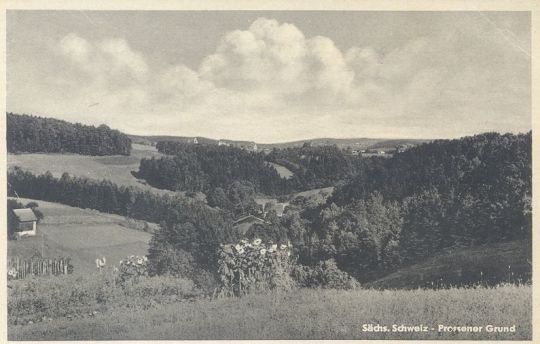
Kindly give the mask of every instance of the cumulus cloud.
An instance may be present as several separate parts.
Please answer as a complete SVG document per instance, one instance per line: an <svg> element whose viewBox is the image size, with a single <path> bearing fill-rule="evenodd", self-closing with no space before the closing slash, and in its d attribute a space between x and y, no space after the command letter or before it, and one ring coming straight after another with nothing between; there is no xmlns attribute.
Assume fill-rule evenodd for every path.
<svg viewBox="0 0 540 344"><path fill-rule="evenodd" d="M492 130L503 117L496 108L505 108L502 98L510 89L520 99L530 96L530 89L522 85L529 69L522 53L511 53L505 45L502 54L499 40L491 37L466 36L458 30L430 33L383 53L369 46L338 47L332 39L321 36L307 37L295 25L266 18L258 18L246 29L225 33L212 53L203 58L197 68L190 68L181 61L167 66L150 66L143 54L133 49L124 39L114 38L92 41L73 32L60 39L55 49L67 65L66 71L47 79L60 91L56 96L64 114L66 110L136 133L159 133L252 139L263 141L289 140L314 136L422 136L428 126L470 120L474 131ZM441 126L435 133L440 136L455 135L455 128ZM80 106L91 101L99 102L102 106L90 109ZM50 99L44 106L50 113L58 113ZM521 102L515 101L513 110L527 113ZM481 114L474 120L470 110ZM482 44L480 54L474 48Z"/></svg>
<svg viewBox="0 0 540 344"><path fill-rule="evenodd" d="M61 39L58 45L58 52L66 58L78 68L89 73L93 73L93 77L105 77L109 79L130 76L140 81L144 80L148 71L148 67L143 57L138 53L133 51L125 40L116 38L106 39L100 42L91 43L86 40L75 33L71 33Z"/></svg>

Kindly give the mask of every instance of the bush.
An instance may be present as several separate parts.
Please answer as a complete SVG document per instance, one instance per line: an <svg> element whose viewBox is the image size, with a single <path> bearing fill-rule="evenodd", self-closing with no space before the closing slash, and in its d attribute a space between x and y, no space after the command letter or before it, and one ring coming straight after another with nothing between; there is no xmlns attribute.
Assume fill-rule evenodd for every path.
<svg viewBox="0 0 540 344"><path fill-rule="evenodd" d="M140 276L148 276L147 256L135 256L131 255L120 261L120 264L118 269L117 282L124 284L129 282L133 284L137 282Z"/></svg>
<svg viewBox="0 0 540 344"><path fill-rule="evenodd" d="M255 238L252 243L243 239L239 244L233 245L222 245L219 255L219 267L218 272L221 284L220 291L220 296L241 296L249 293L258 291L277 290L288 290L296 286L290 275L293 264L291 253L292 246L290 243L278 245L270 242L267 244L262 243L261 239Z"/></svg>
<svg viewBox="0 0 540 344"><path fill-rule="evenodd" d="M359 287L359 283L351 276L346 272L339 269L334 259L330 259L328 260L319 262L316 266L312 268L308 266L298 265L294 267L292 274L295 281L302 287L313 288L336 289L355 289Z"/></svg>
<svg viewBox="0 0 540 344"><path fill-rule="evenodd" d="M161 243L152 248L149 253L148 270L150 275L164 275L168 274L174 276L183 276L181 277L191 276L194 272L195 262L193 256L187 251L180 249L176 249L173 245L166 243Z"/></svg>

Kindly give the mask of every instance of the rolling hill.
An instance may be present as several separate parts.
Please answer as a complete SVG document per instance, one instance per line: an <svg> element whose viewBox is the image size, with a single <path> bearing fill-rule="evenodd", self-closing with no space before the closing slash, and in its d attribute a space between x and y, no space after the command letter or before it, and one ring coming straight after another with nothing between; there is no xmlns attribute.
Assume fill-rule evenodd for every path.
<svg viewBox="0 0 540 344"><path fill-rule="evenodd" d="M155 147L139 144L132 144L132 151L130 156L120 156L120 155L101 157L95 156L86 156L75 154L42 153L24 154L8 154L8 168L18 166L35 174L40 174L50 171L54 177L59 178L65 172L73 176L83 177L100 180L105 179L109 180L119 185L132 186L162 194L171 192L169 191L155 188L136 178L131 172L139 169L140 160L144 157L159 157L164 155L156 151Z"/></svg>
<svg viewBox="0 0 540 344"><path fill-rule="evenodd" d="M395 148L396 145L405 144L415 145L430 141L422 139L398 139L376 138L317 138L300 140L287 142L269 143L260 143L252 141L223 139L215 139L197 136L198 137L178 136L166 136L168 135L154 136L128 135L134 143L145 145L154 145L159 141L170 141L192 143L196 137L199 144L216 144L220 141L237 146L253 144L256 143L259 149L264 149L301 147L304 143L309 143L314 146L335 145L341 148L364 149L389 148Z"/></svg>

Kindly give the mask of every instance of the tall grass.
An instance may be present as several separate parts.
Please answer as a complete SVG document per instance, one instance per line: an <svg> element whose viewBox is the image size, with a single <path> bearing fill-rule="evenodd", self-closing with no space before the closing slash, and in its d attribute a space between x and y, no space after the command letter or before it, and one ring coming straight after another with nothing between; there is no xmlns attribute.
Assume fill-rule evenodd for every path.
<svg viewBox="0 0 540 344"><path fill-rule="evenodd" d="M168 304L200 296L200 291L196 288L191 280L164 276L156 277L146 277L139 279L137 283L123 282L118 280L117 275L110 270L105 270L100 273L77 276L70 275L39 277L9 281L8 286L8 324L17 325L26 325L41 322L49 323L61 318L70 319L82 318L106 312L117 311L123 312L127 311L148 309L163 304Z"/></svg>
<svg viewBox="0 0 540 344"><path fill-rule="evenodd" d="M285 293L253 294L241 298L201 299L191 302L174 301L157 305L142 312L126 312L120 308L112 307L96 316L70 320L66 318L30 325L10 325L8 334L10 340L71 340L140 339L280 339L446 339L522 340L531 339L532 328L531 321L531 286L502 285L495 288L482 287L465 289L379 291L375 290L332 290L300 289ZM362 324L377 324L389 326L393 324L418 325L422 324L436 328L440 324L454 326L466 325L477 326L495 325L500 326L516 325L516 333L439 333L435 330L426 333L362 332Z"/></svg>

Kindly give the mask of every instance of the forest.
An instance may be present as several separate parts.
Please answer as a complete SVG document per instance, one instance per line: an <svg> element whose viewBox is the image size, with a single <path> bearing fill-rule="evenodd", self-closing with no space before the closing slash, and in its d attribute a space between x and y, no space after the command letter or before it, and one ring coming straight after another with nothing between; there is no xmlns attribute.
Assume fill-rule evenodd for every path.
<svg viewBox="0 0 540 344"><path fill-rule="evenodd" d="M362 161L361 157L349 155L335 145L319 146L313 146L305 144L301 147L292 147L284 149L274 149L266 157L267 161L283 165L294 173L288 182L291 188L298 191L327 187L336 185L340 181L345 180L355 175L357 170L358 166Z"/></svg>
<svg viewBox="0 0 540 344"><path fill-rule="evenodd" d="M356 275L382 273L396 267L413 263L434 255L444 249L471 246L522 239L531 241L532 227L532 179L531 132L517 135L489 133L453 140L439 140L421 145L396 155L389 159L376 158L364 159L354 178L341 184L324 206L312 210L306 209L300 213L305 227L305 259L313 261L331 257L336 259L342 268Z"/></svg>
<svg viewBox="0 0 540 344"><path fill-rule="evenodd" d="M13 153L74 153L84 155L102 156L107 155L130 155L131 149L131 141L129 137L116 130L110 129L107 125L93 126L83 125L78 123L74 124L64 121L51 118L45 118L23 114L6 113L6 121L7 151Z"/></svg>
<svg viewBox="0 0 540 344"><path fill-rule="evenodd" d="M336 185L337 182L353 176L361 159L346 154L336 146L326 146L312 147L307 144L303 147L280 149L275 149L267 155L261 152L252 152L242 149L233 147L201 144L197 145L171 141L160 141L156 146L158 151L172 156L156 159L145 159L141 161L137 177L144 179L151 185L155 187L177 191L201 191L208 193L217 188L225 189L232 183L236 181L243 181L251 183L254 187L256 192L274 196L288 194L293 192ZM272 162L282 165L294 173L290 179L281 178L275 169L267 162Z"/></svg>
<svg viewBox="0 0 540 344"><path fill-rule="evenodd" d="M253 184L256 191L271 195L284 193L287 189L287 182L282 179L274 168L266 164L263 153L255 153L234 147L211 145L198 145L169 141L167 142L159 142L156 147L162 153L174 156L155 159L142 159L140 165L137 177L144 179L151 185L160 188L178 191L202 191L206 192L217 187L225 188L235 181L244 181Z"/></svg>

